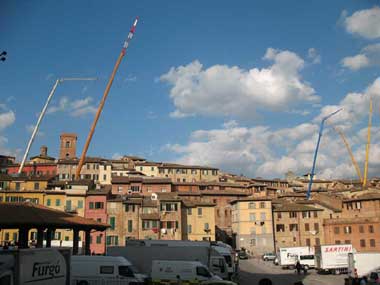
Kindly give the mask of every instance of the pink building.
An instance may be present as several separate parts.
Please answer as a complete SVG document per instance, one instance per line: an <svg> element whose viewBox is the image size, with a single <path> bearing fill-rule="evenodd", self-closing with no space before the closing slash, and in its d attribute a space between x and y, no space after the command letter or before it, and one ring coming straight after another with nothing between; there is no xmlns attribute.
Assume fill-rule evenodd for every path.
<svg viewBox="0 0 380 285"><path fill-rule="evenodd" d="M85 214L85 218L89 218L99 222L105 223L109 222L107 218L107 197L109 193L109 190L91 190L87 192L86 201ZM105 243L106 239L105 232L91 232L90 249L91 253L98 254L105 254Z"/></svg>

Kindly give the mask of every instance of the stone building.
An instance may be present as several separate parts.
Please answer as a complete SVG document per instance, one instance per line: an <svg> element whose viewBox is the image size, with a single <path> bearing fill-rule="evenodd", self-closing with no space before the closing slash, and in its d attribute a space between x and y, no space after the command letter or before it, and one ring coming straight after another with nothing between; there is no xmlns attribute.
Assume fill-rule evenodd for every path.
<svg viewBox="0 0 380 285"><path fill-rule="evenodd" d="M139 176L114 176L112 179L112 193L116 195L128 195L133 194L150 195L153 193L166 193L172 191L172 184L170 178L151 177Z"/></svg>
<svg viewBox="0 0 380 285"><path fill-rule="evenodd" d="M59 159L71 159L76 158L76 149L77 139L77 135L73 133L62 133L60 136L60 152Z"/></svg>
<svg viewBox="0 0 380 285"><path fill-rule="evenodd" d="M266 198L251 198L250 197L237 200L231 201L232 207L232 228L237 248L245 248L254 255L260 255L266 252L273 252L274 250L273 228L272 209L272 203L270 199Z"/></svg>
<svg viewBox="0 0 380 285"><path fill-rule="evenodd" d="M158 167L158 177L166 177L170 178L174 182L188 182L209 181L219 181L219 169L211 167L203 166L199 166L185 165L169 163L161 163Z"/></svg>

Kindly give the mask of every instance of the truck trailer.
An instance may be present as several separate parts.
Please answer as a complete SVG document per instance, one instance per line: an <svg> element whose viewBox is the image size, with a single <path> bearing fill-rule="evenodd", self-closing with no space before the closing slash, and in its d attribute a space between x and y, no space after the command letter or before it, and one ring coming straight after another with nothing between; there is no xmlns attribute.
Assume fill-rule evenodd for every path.
<svg viewBox="0 0 380 285"><path fill-rule="evenodd" d="M309 256L314 254L314 249L310 247L306 246L302 247L292 247L280 248L279 251L279 264L282 268L286 269L291 268L289 269L294 269L297 262L297 260L301 262L300 257L301 256Z"/></svg>
<svg viewBox="0 0 380 285"><path fill-rule="evenodd" d="M326 245L316 246L315 249L316 268L319 273L323 273L340 274L347 273L348 269L348 255L354 251L354 250L351 244L341 244L337 245Z"/></svg>
<svg viewBox="0 0 380 285"><path fill-rule="evenodd" d="M380 253L370 252L372 253L367 253L361 252L363 253L349 253L348 256L348 273L349 277L354 278L358 277L359 278L370 275L371 272L376 271L380 269Z"/></svg>

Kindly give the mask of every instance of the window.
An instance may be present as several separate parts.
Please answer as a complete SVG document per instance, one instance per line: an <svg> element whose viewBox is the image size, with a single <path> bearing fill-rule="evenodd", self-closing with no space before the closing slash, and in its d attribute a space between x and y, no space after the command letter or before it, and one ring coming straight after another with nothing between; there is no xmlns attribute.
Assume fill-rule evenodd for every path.
<svg viewBox="0 0 380 285"><path fill-rule="evenodd" d="M250 221L256 221L256 214L254 213L250 213L249 216Z"/></svg>
<svg viewBox="0 0 380 285"><path fill-rule="evenodd" d="M320 239L319 238L315 238L315 245L319 246L320 244Z"/></svg>
<svg viewBox="0 0 380 285"><path fill-rule="evenodd" d="M187 215L192 215L192 208L188 208L187 211Z"/></svg>
<svg viewBox="0 0 380 285"><path fill-rule="evenodd" d="M40 183L36 182L34 184L34 190L39 190L40 188L39 184Z"/></svg>
<svg viewBox="0 0 380 285"><path fill-rule="evenodd" d="M280 219L282 218L282 213L280 212L277 213L277 218Z"/></svg>
<svg viewBox="0 0 380 285"><path fill-rule="evenodd" d="M65 146L65 148L69 148L70 146L70 141L66 141Z"/></svg>
<svg viewBox="0 0 380 285"><path fill-rule="evenodd" d="M260 213L260 219L261 221L265 221L266 219L266 213Z"/></svg>
<svg viewBox="0 0 380 285"><path fill-rule="evenodd" d="M365 226L361 225L359 227L359 233L364 233L364 227Z"/></svg>
<svg viewBox="0 0 380 285"><path fill-rule="evenodd" d="M100 266L100 274L113 274L114 272L114 266Z"/></svg>
<svg viewBox="0 0 380 285"><path fill-rule="evenodd" d="M250 243L252 246L256 246L256 239L252 239L251 238Z"/></svg>
<svg viewBox="0 0 380 285"><path fill-rule="evenodd" d="M103 209L104 207L104 202L95 202L95 209Z"/></svg>
<svg viewBox="0 0 380 285"><path fill-rule="evenodd" d="M51 206L51 199L47 199L46 205L49 206Z"/></svg>
<svg viewBox="0 0 380 285"><path fill-rule="evenodd" d="M160 208L161 211L172 212L176 211L178 210L178 206L177 203L161 203Z"/></svg>
<svg viewBox="0 0 380 285"><path fill-rule="evenodd" d="M260 208L265 208L265 202L260 202Z"/></svg>
<svg viewBox="0 0 380 285"><path fill-rule="evenodd" d="M345 240L344 243L347 244L351 244L351 240Z"/></svg>
<svg viewBox="0 0 380 285"><path fill-rule="evenodd" d="M9 241L10 236L9 233L10 232L6 232L4 236L4 240Z"/></svg>
<svg viewBox="0 0 380 285"><path fill-rule="evenodd" d="M308 223L305 223L305 231L310 231L310 228Z"/></svg>
<svg viewBox="0 0 380 285"><path fill-rule="evenodd" d="M87 163L86 166L87 170L91 169L90 168L90 164Z"/></svg>
<svg viewBox="0 0 380 285"><path fill-rule="evenodd" d="M135 212L135 205L130 205L126 204L125 207L125 212L130 212L128 211Z"/></svg>
<svg viewBox="0 0 380 285"><path fill-rule="evenodd" d="M338 245L341 244L340 240L336 240L335 243L336 244Z"/></svg>
<svg viewBox="0 0 380 285"><path fill-rule="evenodd" d="M334 227L334 234L339 234L340 232L340 228L338 227Z"/></svg>
<svg viewBox="0 0 380 285"><path fill-rule="evenodd" d="M120 266L118 267L119 269L119 275L122 276L126 277L130 277L134 278L135 277L134 272L132 268L132 266Z"/></svg>
<svg viewBox="0 0 380 285"><path fill-rule="evenodd" d="M94 209L94 202L89 202L89 209Z"/></svg>
<svg viewBox="0 0 380 285"><path fill-rule="evenodd" d="M18 239L18 233L13 233L12 235L12 239L13 241L17 241ZM1 285L1 281L0 283Z"/></svg>
<svg viewBox="0 0 380 285"><path fill-rule="evenodd" d="M314 218L317 218L318 217L318 213L319 212L315 211L313 213Z"/></svg>
<svg viewBox="0 0 380 285"><path fill-rule="evenodd" d="M15 190L20 190L20 182L15 182Z"/></svg>
<svg viewBox="0 0 380 285"><path fill-rule="evenodd" d="M373 225L369 225L368 228L369 233L374 233L374 226Z"/></svg>
<svg viewBox="0 0 380 285"><path fill-rule="evenodd" d="M187 225L187 233L190 234L192 233L192 225Z"/></svg>
<svg viewBox="0 0 380 285"><path fill-rule="evenodd" d="M311 218L311 214L310 211L305 211L307 212L302 212L302 218Z"/></svg>
<svg viewBox="0 0 380 285"><path fill-rule="evenodd" d="M220 217L220 209L217 209L217 217Z"/></svg>
<svg viewBox="0 0 380 285"><path fill-rule="evenodd" d="M276 232L284 232L285 230L285 225L283 224L277 224L276 227Z"/></svg>
<svg viewBox="0 0 380 285"><path fill-rule="evenodd" d="M133 221L132 220L128 220L128 231L129 233L132 232L133 228Z"/></svg>
<svg viewBox="0 0 380 285"><path fill-rule="evenodd" d="M111 225L110 229L113 230L115 229L115 217L110 217L110 227Z"/></svg>
<svg viewBox="0 0 380 285"><path fill-rule="evenodd" d="M97 244L101 244L102 239L102 235L98 235L97 237L96 235L96 242Z"/></svg>
<svg viewBox="0 0 380 285"><path fill-rule="evenodd" d="M140 187L135 185L133 187L132 185L130 189L133 191L131 192L140 192Z"/></svg>
<svg viewBox="0 0 380 285"><path fill-rule="evenodd" d="M61 240L61 232L55 232L54 235L54 240Z"/></svg>
<svg viewBox="0 0 380 285"><path fill-rule="evenodd" d="M290 224L289 227L290 231L298 231L298 224Z"/></svg>
<svg viewBox="0 0 380 285"><path fill-rule="evenodd" d="M196 271L198 276L209 277L211 277L211 274L209 272L205 267L197 266Z"/></svg>
<svg viewBox="0 0 380 285"><path fill-rule="evenodd" d="M249 202L248 207L250 209L255 209L256 207L256 206L255 202Z"/></svg>
<svg viewBox="0 0 380 285"><path fill-rule="evenodd" d="M344 233L347 234L351 234L352 233L352 229L351 226L345 226L344 229Z"/></svg>
<svg viewBox="0 0 380 285"><path fill-rule="evenodd" d="M376 244L375 239L370 239L370 247L376 247Z"/></svg>
<svg viewBox="0 0 380 285"><path fill-rule="evenodd" d="M106 241L107 245L112 245L117 246L118 244L118 236L107 236L107 240Z"/></svg>
<svg viewBox="0 0 380 285"><path fill-rule="evenodd" d="M363 239L361 239L360 242L360 247L366 247L366 241Z"/></svg>
<svg viewBox="0 0 380 285"><path fill-rule="evenodd" d="M103 179L104 181L107 180L107 175L105 174L103 174Z"/></svg>
<svg viewBox="0 0 380 285"><path fill-rule="evenodd" d="M82 209L83 207L83 200L79 200L77 205L78 209Z"/></svg>
<svg viewBox="0 0 380 285"><path fill-rule="evenodd" d="M191 174L197 174L197 170L196 169L192 169L191 172Z"/></svg>
<svg viewBox="0 0 380 285"><path fill-rule="evenodd" d="M60 206L61 204L61 200L60 199L56 199L55 204L55 206Z"/></svg>
<svg viewBox="0 0 380 285"><path fill-rule="evenodd" d="M310 238L307 238L306 241L306 246L310 247L311 245L311 243Z"/></svg>
<svg viewBox="0 0 380 285"><path fill-rule="evenodd" d="M314 223L314 230L318 232L319 230L319 224L318 223Z"/></svg>
<svg viewBox="0 0 380 285"><path fill-rule="evenodd" d="M297 212L289 212L289 217L292 218L297 218Z"/></svg>
<svg viewBox="0 0 380 285"><path fill-rule="evenodd" d="M204 229L207 230L209 230L209 223L205 223L204 225Z"/></svg>
<svg viewBox="0 0 380 285"><path fill-rule="evenodd" d="M202 216L202 211L203 209L202 208L198 208L198 216Z"/></svg>

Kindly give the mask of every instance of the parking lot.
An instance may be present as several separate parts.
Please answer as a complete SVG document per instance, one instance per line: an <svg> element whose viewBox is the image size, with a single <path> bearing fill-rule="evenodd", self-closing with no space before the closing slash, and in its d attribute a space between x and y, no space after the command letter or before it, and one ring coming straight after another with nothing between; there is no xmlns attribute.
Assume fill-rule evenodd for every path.
<svg viewBox="0 0 380 285"><path fill-rule="evenodd" d="M240 268L239 285L256 285L263 278L268 278L273 281L273 285L292 285L297 282L302 281L306 285L343 285L345 276L343 275L321 275L316 273L315 270L309 270L307 275L297 275L294 270L284 270L280 267L274 265L271 261L266 262L259 259L252 258L247 260L240 260Z"/></svg>

